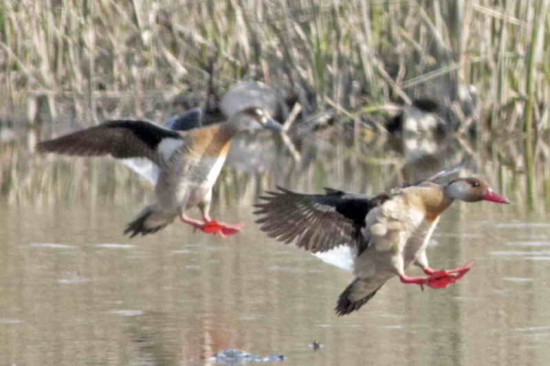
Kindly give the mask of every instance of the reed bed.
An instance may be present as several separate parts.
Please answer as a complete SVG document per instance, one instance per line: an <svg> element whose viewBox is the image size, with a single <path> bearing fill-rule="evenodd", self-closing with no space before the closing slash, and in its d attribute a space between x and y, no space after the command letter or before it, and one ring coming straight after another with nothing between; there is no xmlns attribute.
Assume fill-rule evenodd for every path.
<svg viewBox="0 0 550 366"><path fill-rule="evenodd" d="M550 74L546 60L550 59L549 0L474 0L470 1L404 0L367 1L361 0L273 0L269 1L251 0L135 0L124 2L113 0L82 1L70 0L4 0L0 12L0 75L5 102L1 110L8 115L17 105L32 110L43 107L56 117L56 96L87 102L83 112L95 117L97 99L101 97L134 94L137 100L151 92L161 91L164 98L172 98L179 94L194 95L200 101L208 95L219 96L230 84L243 79L264 81L279 88L289 100L299 101L305 114L334 107L349 119L360 117L368 121L371 115L382 112L388 103L407 104L418 98L434 98L447 106L452 118L463 128L482 120L481 129L490 132L542 131L550 127ZM137 103L134 113L146 113L144 106ZM486 118L478 118L478 109Z"/></svg>

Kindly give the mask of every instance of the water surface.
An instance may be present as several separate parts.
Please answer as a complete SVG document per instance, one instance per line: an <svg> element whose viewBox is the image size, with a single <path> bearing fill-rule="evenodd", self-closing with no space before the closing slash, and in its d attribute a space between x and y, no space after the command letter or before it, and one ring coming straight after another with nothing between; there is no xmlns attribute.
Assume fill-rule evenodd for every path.
<svg viewBox="0 0 550 366"><path fill-rule="evenodd" d="M333 138L320 135L314 143L303 141L299 147L303 154L301 162L294 160L278 139L263 135L242 137L237 143L232 162L224 171L215 192L214 218L247 224L241 234L227 239L196 233L178 222L155 235L133 239L122 236L123 227L147 202L150 188L130 171L108 159L90 160L33 155L31 142L3 143L2 148L2 203L0 210L0 365L200 365L212 363L207 359L222 348L238 348L260 355L283 353L288 365L546 365L550 359L550 285L550 225L546 211L547 197L541 194L537 207L530 212L523 202L523 181L516 169L504 162L506 153L484 152L483 146L467 152L458 141L440 147L434 155L399 149L359 141L356 145L335 143ZM428 252L434 268L454 267L474 258L476 262L471 271L456 284L444 289L421 289L391 280L365 307L349 316L336 317L333 310L338 296L351 280L351 274L323 263L306 252L268 239L255 226L251 206L261 192L278 184L302 191L320 191L324 186L373 193L407 180L412 182L458 162L464 166L462 174L480 173L515 202L511 205L457 203L445 213ZM324 348L314 351L307 346L316 339ZM538 187L547 179L541 176Z"/></svg>

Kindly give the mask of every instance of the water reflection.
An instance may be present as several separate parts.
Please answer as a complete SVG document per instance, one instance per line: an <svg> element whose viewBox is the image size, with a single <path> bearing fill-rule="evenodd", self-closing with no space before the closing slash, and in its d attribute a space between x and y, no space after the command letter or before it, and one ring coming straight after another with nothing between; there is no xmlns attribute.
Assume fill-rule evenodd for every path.
<svg viewBox="0 0 550 366"><path fill-rule="evenodd" d="M120 233L125 222L147 201L150 187L127 168L107 159L80 159L33 155L32 148L37 137L29 133L0 145L1 167L0 244L0 364L59 365L92 364L111 365L204 365L217 350L232 347L259 354L283 353L291 365L407 364L412 365L545 365L550 357L550 308L550 292L546 279L550 277L550 227L547 214L549 173L544 161L539 162L536 186L539 199L534 212L529 212L523 198L525 189L517 156L519 147L510 142L480 146L455 138L428 148L421 147L428 155L401 141L391 142L344 141L329 130L294 141L302 159L296 161L282 141L267 134L242 136L237 142L215 192L215 213L247 223L242 234L226 239L199 234L182 225L174 225L154 236L130 240ZM261 191L279 184L305 191L316 191L325 186L370 193L407 181L413 182L455 164L461 164L464 176L476 171L489 179L497 189L515 202L510 206L457 204L445 214L429 251L434 268L449 268L475 258L476 264L460 283L443 290L420 290L391 281L364 310L340 319L332 311L338 294L351 275L323 263L307 253L269 240L254 225L250 207ZM307 346L316 339L325 346L317 352Z"/></svg>

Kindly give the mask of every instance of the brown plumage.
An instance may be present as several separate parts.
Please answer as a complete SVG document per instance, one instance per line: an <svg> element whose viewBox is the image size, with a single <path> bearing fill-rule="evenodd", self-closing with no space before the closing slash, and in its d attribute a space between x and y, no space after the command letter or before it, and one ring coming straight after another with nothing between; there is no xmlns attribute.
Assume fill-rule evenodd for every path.
<svg viewBox="0 0 550 366"><path fill-rule="evenodd" d="M505 198L495 193L484 180L477 178L460 178L443 185L427 182L418 185L392 190L391 194L380 194L372 197L329 190L324 194L313 195L296 193L282 188L263 197L255 212L261 230L280 241L287 243L295 241L296 245L322 256L324 252L346 248L353 258L354 279L339 297L336 309L337 315L344 315L357 310L371 299L378 290L392 277L399 276L402 282L441 288L460 279L471 268L472 262L450 270L435 271L429 267L426 252L427 244L439 220L440 215L457 199L467 202L474 202L484 200L501 203L508 203ZM409 277L404 273L410 262L420 266L428 277Z"/></svg>
<svg viewBox="0 0 550 366"><path fill-rule="evenodd" d="M132 237L138 234L144 235L156 232L170 224L179 215L182 221L206 232L228 235L238 232L240 226L230 226L210 219L209 210L213 186L224 163L233 136L240 131L252 128L280 129L280 125L274 121L264 110L257 108L248 108L238 113L227 122L187 131L174 131L149 122L125 120L111 121L38 144L38 151L83 156L93 156L110 155L116 158L144 158L152 162L155 168L155 194L151 204L144 208L128 225L124 232ZM203 222L185 216L185 210L195 206L201 210Z"/></svg>

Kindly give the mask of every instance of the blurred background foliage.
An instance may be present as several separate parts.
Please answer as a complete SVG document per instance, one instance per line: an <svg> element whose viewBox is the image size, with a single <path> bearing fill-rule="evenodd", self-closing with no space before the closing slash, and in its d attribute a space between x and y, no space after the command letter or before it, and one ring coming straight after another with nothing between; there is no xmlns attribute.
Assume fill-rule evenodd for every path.
<svg viewBox="0 0 550 366"><path fill-rule="evenodd" d="M322 186L319 170L328 169L329 158L309 166L322 149L344 143L354 153L359 152L369 164L388 166L386 170L400 179L386 182L380 188L409 179L419 179L435 170L466 163L471 172L481 172L519 192L532 207L539 197L548 197L550 148L547 141L550 124L550 0L448 0L374 0L270 0L134 0L123 2L112 0L2 0L0 12L0 122L0 140L16 142L2 145L2 192L20 194L25 186L24 174L36 175L39 170L28 168L36 140L107 119L129 116L159 121L196 105L219 114L219 102L228 89L240 81L260 81L272 87L286 110L278 117L291 134L279 142L279 160L288 147L293 161L304 169L314 168L317 185ZM265 151L261 142L252 141L235 160L244 168L246 157ZM334 131L344 131L345 139L334 138L339 135L315 135L315 141L303 142L312 131L327 125ZM43 127L17 139L12 130L31 125ZM261 172L277 168L276 161L262 165ZM46 174L42 183L52 187L53 175ZM467 157L442 159L450 151ZM50 191L34 183L29 186L38 192ZM425 168L426 159L440 161ZM341 154L333 166L342 166Z"/></svg>
<svg viewBox="0 0 550 366"><path fill-rule="evenodd" d="M357 118L370 125L377 125L376 115L387 116L393 104L404 105L428 99L444 106L443 116L455 131L473 127L488 133L524 131L530 133L549 129L550 113L550 46L548 0L474 0L470 1L406 0L321 0L224 0L134 0L123 2L112 0L3 0L0 12L1 49L0 64L4 115L13 115L17 110L33 120L37 109L46 108L55 119L58 107L54 98L78 101L75 115L97 118L96 112L115 108L112 100L126 93L134 93L137 98L158 95L160 100L174 100L181 96L186 104L195 105L219 97L228 86L239 80L260 80L276 88L290 105L298 100L305 115L332 108L348 119ZM140 116L148 111L140 102L131 111Z"/></svg>

